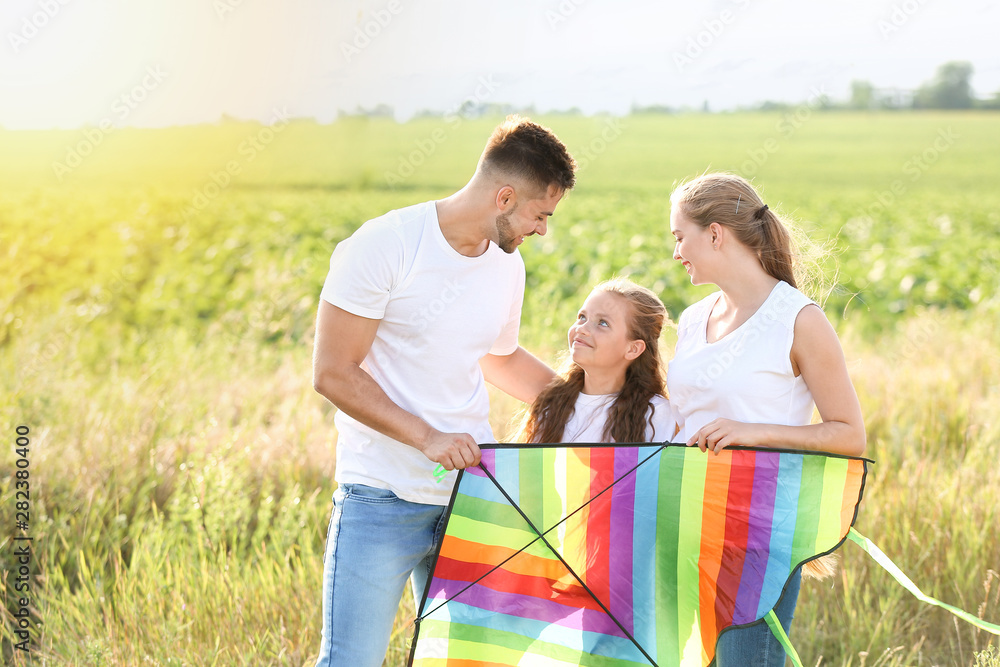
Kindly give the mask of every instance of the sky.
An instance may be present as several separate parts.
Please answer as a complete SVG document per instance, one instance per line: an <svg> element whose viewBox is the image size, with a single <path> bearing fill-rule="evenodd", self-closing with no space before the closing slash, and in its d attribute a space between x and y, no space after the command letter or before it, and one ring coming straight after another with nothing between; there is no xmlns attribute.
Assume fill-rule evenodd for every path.
<svg viewBox="0 0 1000 667"><path fill-rule="evenodd" d="M1000 29L1000 1L983 0L850 0L816 3L775 0L715 0L704 2L617 0L508 0L502 3L452 0L2 0L0 7L0 126L9 129L73 128L84 125L165 126L217 121L223 115L272 122L276 116L308 117L331 123L339 113L386 104L401 122L424 110L447 112L467 101L533 107L540 112L577 108L586 113L626 114L633 105L731 109L771 101L804 102L822 94L846 101L852 80L866 80L878 87L912 89L930 80L942 63L959 60L973 63L973 92L984 98L1000 91L1000 50L993 44Z"/></svg>

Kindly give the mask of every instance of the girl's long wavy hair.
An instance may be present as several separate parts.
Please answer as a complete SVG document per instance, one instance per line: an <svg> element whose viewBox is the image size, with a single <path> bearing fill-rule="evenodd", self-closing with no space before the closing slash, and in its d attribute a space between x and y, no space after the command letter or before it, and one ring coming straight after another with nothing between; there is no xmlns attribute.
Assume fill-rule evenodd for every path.
<svg viewBox="0 0 1000 667"><path fill-rule="evenodd" d="M629 315L628 334L630 340L643 340L646 350L627 367L624 385L611 406L601 439L606 442L629 443L646 441L647 420L646 413L651 409L650 400L657 394L665 394L663 367L659 351L659 338L666 319L666 310L661 300L650 290L624 278L616 278L597 285L593 291L617 294L627 302ZM558 443L562 441L564 429L574 412L576 401L584 386L584 370L567 355L561 372L538 396L524 416L517 442Z"/></svg>

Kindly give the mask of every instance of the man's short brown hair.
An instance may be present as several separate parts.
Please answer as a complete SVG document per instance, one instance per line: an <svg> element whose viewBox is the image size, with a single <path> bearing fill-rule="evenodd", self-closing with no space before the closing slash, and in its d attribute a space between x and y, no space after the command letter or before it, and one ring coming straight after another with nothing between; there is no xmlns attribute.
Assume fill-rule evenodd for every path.
<svg viewBox="0 0 1000 667"><path fill-rule="evenodd" d="M562 142L549 129L517 115L510 115L496 128L488 141L480 161L480 169L488 173L499 172L525 181L544 195L552 184L564 191L574 188L576 163Z"/></svg>

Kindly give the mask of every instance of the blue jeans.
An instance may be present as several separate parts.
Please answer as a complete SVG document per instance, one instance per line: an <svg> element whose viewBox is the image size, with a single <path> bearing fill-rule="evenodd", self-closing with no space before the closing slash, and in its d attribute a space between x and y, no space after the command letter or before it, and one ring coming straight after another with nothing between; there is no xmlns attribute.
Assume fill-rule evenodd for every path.
<svg viewBox="0 0 1000 667"><path fill-rule="evenodd" d="M716 667L784 667L786 655L783 648L764 621L748 627L726 630L720 636L717 643L715 663ZM800 588L801 570L796 570L791 577L779 602L774 611L786 633L791 640L790 630Z"/></svg>
<svg viewBox="0 0 1000 667"><path fill-rule="evenodd" d="M381 667L389 642L393 624L407 578L411 579L416 604L419 605L428 581L434 553L443 529L445 507L408 502L400 499L390 491L357 484L341 484L333 495L334 508L330 524L324 561L322 638L317 667Z"/></svg>

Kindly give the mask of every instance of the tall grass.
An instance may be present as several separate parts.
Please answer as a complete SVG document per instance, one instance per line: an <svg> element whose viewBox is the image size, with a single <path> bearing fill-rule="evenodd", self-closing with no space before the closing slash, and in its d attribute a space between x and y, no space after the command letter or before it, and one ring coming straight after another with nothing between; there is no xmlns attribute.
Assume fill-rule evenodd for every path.
<svg viewBox="0 0 1000 667"><path fill-rule="evenodd" d="M261 345L240 347L163 334L129 363L106 369L80 368L70 351L57 356L0 405L4 423L27 423L32 429L32 530L37 557L32 585L35 659L47 664L241 664L296 665L309 663L319 645L322 557L333 486L332 411L311 389L308 341L276 353ZM1000 617L1000 469L995 464L1000 398L994 381L1000 374L999 335L973 314L928 313L875 340L861 340L848 329L843 337L869 426L872 472L857 525L928 593L997 622ZM827 665L969 665L997 639L915 600L857 548L847 543L835 582L805 584L792 635L805 661ZM9 577L0 589L6 621L1 628L5 662L26 664L22 655L11 651L14 596ZM400 610L388 664L403 665L413 605L408 596ZM0 521L12 525L12 476L0 476ZM495 427L502 432L511 413L507 408L495 412ZM0 548L4 570L11 569L11 548L7 541Z"/></svg>
<svg viewBox="0 0 1000 667"><path fill-rule="evenodd" d="M37 659L53 664L302 664L314 648L323 545L333 481L332 422L329 409L311 392L308 354L291 355L188 339L182 335L160 335L129 363L85 371L75 362L69 345L0 404L4 424L24 423L31 428L32 534L36 557L31 592ZM6 616L3 631L4 661L23 662L23 655L11 652L10 614L17 597L7 576L0 584ZM6 472L0 478L3 525L13 525L13 478ZM7 540L0 549L0 568L12 569L12 550ZM3 470L13 470L12 460L5 451ZM5 377L16 377L16 371L5 368Z"/></svg>
<svg viewBox="0 0 1000 667"><path fill-rule="evenodd" d="M875 458L859 517L857 529L875 542L926 593L997 623L1000 618L1000 469L995 464L1000 425L996 418L1000 400L995 378L1000 377L1000 360L994 355L1000 340L991 320L973 313L955 314L930 311L904 322L894 331L867 343L850 331L844 336L853 378L862 401L869 438L868 456ZM824 664L858 665L878 663L888 665L969 665L975 652L999 643L997 637L955 619L947 611L918 602L857 547L849 543L841 547L842 565L834 584L805 583L792 635L804 656L824 657Z"/></svg>

